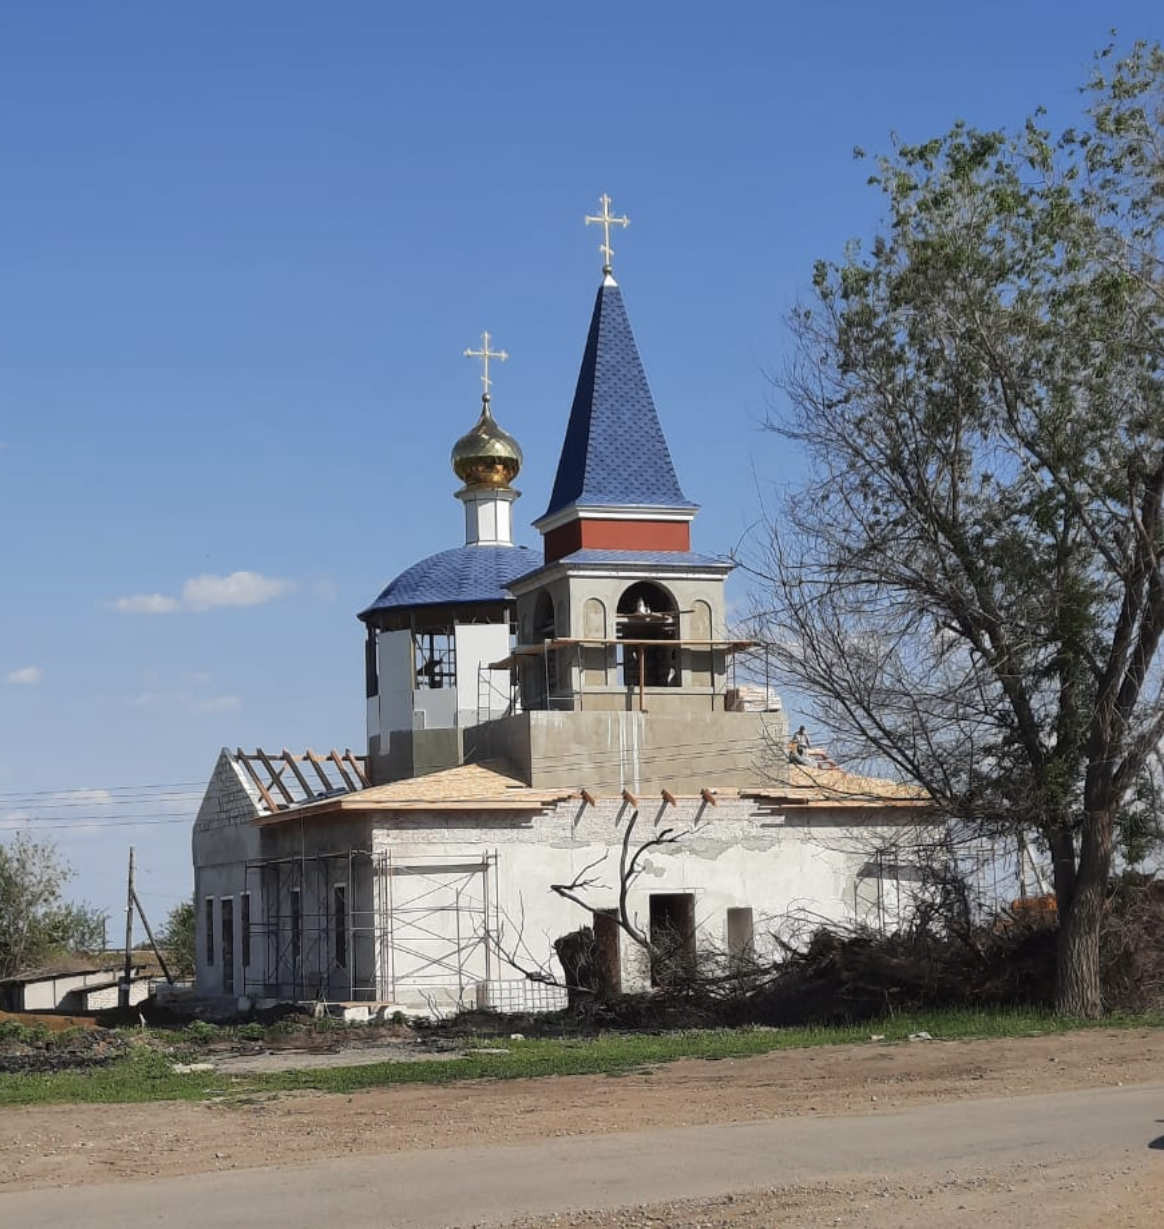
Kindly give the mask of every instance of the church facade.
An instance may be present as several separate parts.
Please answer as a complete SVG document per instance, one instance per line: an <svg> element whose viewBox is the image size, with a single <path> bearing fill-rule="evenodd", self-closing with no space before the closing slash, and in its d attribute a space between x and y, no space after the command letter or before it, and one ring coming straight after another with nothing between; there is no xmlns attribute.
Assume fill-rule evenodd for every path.
<svg viewBox="0 0 1164 1229"><path fill-rule="evenodd" d="M478 422L454 445L452 459L465 519L465 543L422 560L396 577L360 615L366 634L367 755L221 754L193 829L200 994L223 999L321 999L438 1012L475 1004L510 1009L560 1006L574 973L559 941L586 935L605 988L641 989L658 979L652 960L665 944L691 961L764 955L765 938L801 909L828 920L887 919L902 893L891 851L924 813L918 799L889 783L787 762L787 720L769 690L746 685L748 644L728 631L724 588L730 564L691 549L696 508L681 487L610 262L608 197L602 200L606 263L592 314L551 497L538 521L541 553L513 545L512 519L523 452L492 415L489 363L506 357L482 337L483 395Z"/></svg>

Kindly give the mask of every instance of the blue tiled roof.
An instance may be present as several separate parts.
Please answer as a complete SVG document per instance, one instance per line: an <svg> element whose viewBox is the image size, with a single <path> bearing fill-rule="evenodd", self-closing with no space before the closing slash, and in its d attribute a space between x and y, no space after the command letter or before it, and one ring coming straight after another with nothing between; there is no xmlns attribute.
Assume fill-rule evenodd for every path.
<svg viewBox="0 0 1164 1229"><path fill-rule="evenodd" d="M522 576L512 578L512 583L518 580L527 580L562 564L648 567L658 572L708 569L730 569L735 567L729 560L690 552L668 551L626 551L595 549L581 549L561 558L550 564L538 566Z"/></svg>
<svg viewBox="0 0 1164 1229"><path fill-rule="evenodd" d="M604 282L597 296L551 499L545 515L549 516L571 505L624 505L654 507L694 507L681 490L655 408L619 288L612 282Z"/></svg>
<svg viewBox="0 0 1164 1229"><path fill-rule="evenodd" d="M537 554L523 547L467 545L432 555L411 566L389 583L378 597L359 617L363 619L377 611L439 605L494 603L510 600L506 590L508 583L531 570Z"/></svg>

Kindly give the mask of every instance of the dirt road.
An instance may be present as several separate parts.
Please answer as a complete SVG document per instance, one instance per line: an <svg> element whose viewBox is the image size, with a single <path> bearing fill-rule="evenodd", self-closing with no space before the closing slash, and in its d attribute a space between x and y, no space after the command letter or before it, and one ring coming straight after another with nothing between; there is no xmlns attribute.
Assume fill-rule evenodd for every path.
<svg viewBox="0 0 1164 1229"><path fill-rule="evenodd" d="M377 1210L353 1223L396 1226L475 1224L554 1212L553 1219L523 1225L770 1227L843 1225L911 1229L943 1220L965 1225L1153 1227L1164 1224L1164 1149L1163 1087L1132 1088L1164 1077L1164 1032L1103 1031L1002 1042L936 1042L805 1050L731 1062L673 1064L646 1075L383 1089L347 1097L300 1095L250 1105L64 1106L4 1111L0 1129L0 1224L19 1226L70 1216L69 1201L79 1199L91 1227L102 1204L165 1212L143 1222L180 1226L187 1211L200 1213L199 1223L260 1225L264 1209L283 1207L282 1226L318 1223L320 1206L309 1216L313 1191L332 1191L331 1215ZM511 1161L520 1177L502 1181L494 1205L483 1200L492 1174L504 1176ZM439 1202L409 1211L399 1192L429 1192ZM102 1192L93 1185L135 1179L155 1180ZM598 1209L646 1201L660 1205L615 1213ZM221 1200L211 1221L201 1217L211 1197ZM84 1190L33 1192L66 1185Z"/></svg>

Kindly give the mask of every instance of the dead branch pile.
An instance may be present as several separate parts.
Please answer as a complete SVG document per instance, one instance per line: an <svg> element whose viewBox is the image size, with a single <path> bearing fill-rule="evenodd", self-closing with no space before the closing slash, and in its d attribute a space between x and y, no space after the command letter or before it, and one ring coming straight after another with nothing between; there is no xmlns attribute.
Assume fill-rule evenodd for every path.
<svg viewBox="0 0 1164 1229"><path fill-rule="evenodd" d="M1109 897L1101 938L1101 960L1105 1006L1110 1010L1137 1012L1158 1009L1164 1004L1164 881L1152 877L1129 873L1118 881Z"/></svg>
<svg viewBox="0 0 1164 1229"><path fill-rule="evenodd" d="M1050 1007L1054 1001L1056 918L1053 910L1011 908L974 927L914 928L883 935L867 929L818 926L796 941L773 935L781 954L775 963L735 962L703 965L685 978L672 975L654 993L580 1004L590 1023L604 1027L661 1028L758 1024L777 1026L855 1023L901 1012L943 1008ZM1106 1010L1136 1012L1164 1007L1164 881L1128 874L1110 887L1102 936L1102 959Z"/></svg>

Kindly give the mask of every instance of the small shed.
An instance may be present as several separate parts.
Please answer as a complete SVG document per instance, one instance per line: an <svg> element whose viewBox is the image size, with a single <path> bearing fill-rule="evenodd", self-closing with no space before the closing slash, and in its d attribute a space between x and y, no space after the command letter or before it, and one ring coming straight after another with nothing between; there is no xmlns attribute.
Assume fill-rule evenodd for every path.
<svg viewBox="0 0 1164 1229"><path fill-rule="evenodd" d="M123 968L118 964L80 963L60 968L33 970L0 982L0 1006L12 1012L56 1012L89 1014L116 1007ZM143 964L135 963L130 985L130 1003L135 1006L148 998L150 991L150 970Z"/></svg>

